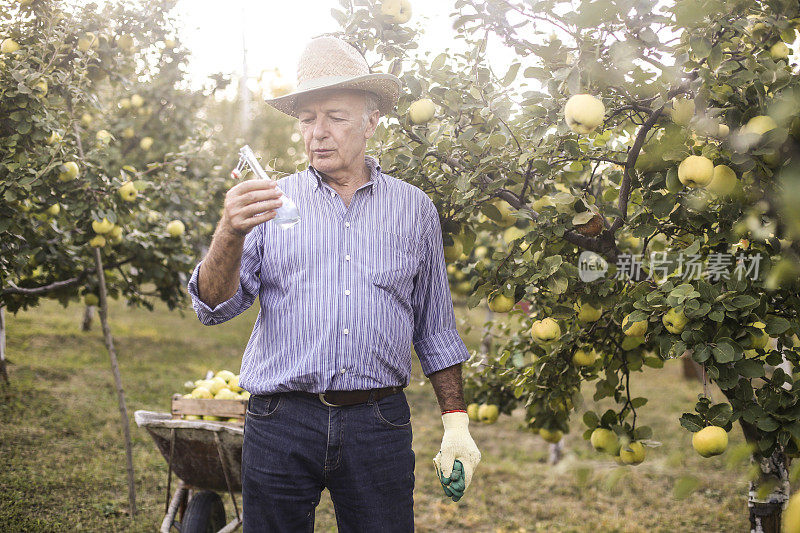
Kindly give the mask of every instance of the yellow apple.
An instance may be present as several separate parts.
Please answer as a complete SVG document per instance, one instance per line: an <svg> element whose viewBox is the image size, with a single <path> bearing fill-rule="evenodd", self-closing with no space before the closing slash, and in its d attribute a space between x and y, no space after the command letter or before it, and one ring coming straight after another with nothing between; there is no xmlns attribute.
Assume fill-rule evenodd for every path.
<svg viewBox="0 0 800 533"><path fill-rule="evenodd" d="M726 165L718 165L714 167L712 179L710 183L705 188L714 194L721 196L725 196L729 195L737 188L738 180L735 171Z"/></svg>
<svg viewBox="0 0 800 533"><path fill-rule="evenodd" d="M637 441L633 441L627 446L622 446L619 453L620 459L623 464L632 465L638 465L644 461L646 454L645 448L641 442Z"/></svg>
<svg viewBox="0 0 800 533"><path fill-rule="evenodd" d="M601 316L603 311L601 306L595 307L590 304L579 301L573 306L577 313L577 318L579 322L586 323L597 321Z"/></svg>
<svg viewBox="0 0 800 533"><path fill-rule="evenodd" d="M219 370L215 375L215 377L220 377L226 381L226 383L230 381L235 375L234 373L228 370Z"/></svg>
<svg viewBox="0 0 800 533"><path fill-rule="evenodd" d="M777 124L771 116L765 115L759 115L751 118L743 128L743 132L761 135L777 127Z"/></svg>
<svg viewBox="0 0 800 533"><path fill-rule="evenodd" d="M703 187L710 183L713 177L714 170L714 166L711 160L703 156L690 155L681 162L678 169L678 177L681 183L690 188Z"/></svg>
<svg viewBox="0 0 800 533"><path fill-rule="evenodd" d="M93 122L93 118L91 114L87 113L83 113L81 117L81 122L85 127L89 127L92 123Z"/></svg>
<svg viewBox="0 0 800 533"><path fill-rule="evenodd" d="M228 381L228 388L232 390L234 392L238 393L242 392L243 389L239 386L239 375L233 375Z"/></svg>
<svg viewBox="0 0 800 533"><path fill-rule="evenodd" d="M533 209L538 212L542 210L543 208L548 206L553 207L554 205L552 200L549 195L543 195L532 203Z"/></svg>
<svg viewBox="0 0 800 533"><path fill-rule="evenodd" d="M102 130L97 131L95 136L97 141L102 144L109 144L112 139L112 134L108 131L104 129L100 129Z"/></svg>
<svg viewBox="0 0 800 533"><path fill-rule="evenodd" d="M596 362L597 358L597 354L594 349L588 350L578 349L573 353L572 361L575 366L592 366Z"/></svg>
<svg viewBox="0 0 800 533"><path fill-rule="evenodd" d="M499 416L499 407L494 404L481 404L478 409L477 414L479 420L484 423L491 424L496 422Z"/></svg>
<svg viewBox="0 0 800 533"><path fill-rule="evenodd" d="M689 320L685 315L683 310L679 311L675 308L671 308L662 318L662 322L667 330L671 333L676 334L680 334L684 329Z"/></svg>
<svg viewBox="0 0 800 533"><path fill-rule="evenodd" d="M563 435L562 431L558 430L549 430L544 428L540 428L539 434L545 441L553 444L557 443L562 439Z"/></svg>
<svg viewBox="0 0 800 533"><path fill-rule="evenodd" d="M545 345L557 340L560 338L562 333L559 324L553 319L549 317L540 320L534 321L531 328L531 333L533 340L539 344Z"/></svg>
<svg viewBox="0 0 800 533"><path fill-rule="evenodd" d="M131 106L131 102L129 98L121 98L119 102L119 106L123 109L129 109Z"/></svg>
<svg viewBox="0 0 800 533"><path fill-rule="evenodd" d="M778 41L770 47L769 53L772 58L776 60L787 59L791 52L790 48L782 41Z"/></svg>
<svg viewBox="0 0 800 533"><path fill-rule="evenodd" d="M15 52L20 49L19 44L12 39L8 38L3 40L0 44L0 53L11 53Z"/></svg>
<svg viewBox="0 0 800 533"><path fill-rule="evenodd" d="M671 118L676 124L684 126L689 124L695 113L695 105L694 100L683 98L675 98L671 112Z"/></svg>
<svg viewBox="0 0 800 533"><path fill-rule="evenodd" d="M114 223L110 222L106 217L102 221L92 220L92 229L98 234L106 234L110 232L114 227Z"/></svg>
<svg viewBox="0 0 800 533"><path fill-rule="evenodd" d="M130 139L134 137L135 137L135 130L131 127L126 127L122 132L122 137L126 139Z"/></svg>
<svg viewBox="0 0 800 533"><path fill-rule="evenodd" d="M723 124L718 125L717 137L722 138L724 138L728 136L730 131L729 126Z"/></svg>
<svg viewBox="0 0 800 533"><path fill-rule="evenodd" d="M144 103L144 99L139 95L135 94L130 97L130 102L132 106L137 108L141 107Z"/></svg>
<svg viewBox="0 0 800 533"><path fill-rule="evenodd" d="M112 229L108 234L108 235L112 244L117 244L121 243L123 239L122 236L122 227L115 225Z"/></svg>
<svg viewBox="0 0 800 533"><path fill-rule="evenodd" d="M177 237L182 236L185 230L185 226L182 221L178 220L173 220L167 224L166 229L171 237Z"/></svg>
<svg viewBox="0 0 800 533"><path fill-rule="evenodd" d="M607 428L597 427L592 433L590 439L591 444L595 450L617 456L620 449L619 439L616 433Z"/></svg>
<svg viewBox="0 0 800 533"><path fill-rule="evenodd" d="M404 24L410 20L412 11L411 8L411 4L409 0L384 0L381 4L381 14L390 22L398 24Z"/></svg>
<svg viewBox="0 0 800 533"><path fill-rule="evenodd" d="M224 389L220 389L218 393L214 395L214 399L221 400L235 400L239 399L239 395L227 388L222 388Z"/></svg>
<svg viewBox="0 0 800 533"><path fill-rule="evenodd" d="M432 99L424 98L415 101L408 107L408 115L413 124L423 124L428 122L434 117L436 109Z"/></svg>
<svg viewBox="0 0 800 533"><path fill-rule="evenodd" d="M457 235L452 235L453 244L451 245L444 246L444 254L445 260L449 263L455 262L460 258L463 253L463 245L461 241Z"/></svg>
<svg viewBox="0 0 800 533"><path fill-rule="evenodd" d="M638 321L638 322L631 323L629 318L631 315L627 315L623 320L622 325L622 329L623 333L627 336L634 337L641 337L646 333L648 326L647 320Z"/></svg>
<svg viewBox="0 0 800 533"><path fill-rule="evenodd" d="M34 89L39 92L42 97L46 95L48 91L48 85L46 81L47 80L40 80L34 85Z"/></svg>
<svg viewBox="0 0 800 533"><path fill-rule="evenodd" d="M251 395L250 392L249 392L245 390L240 393L240 398L245 400L249 399Z"/></svg>
<svg viewBox="0 0 800 533"><path fill-rule="evenodd" d="M126 51L131 51L134 45L134 41L132 36L128 34L122 34L117 39L117 46L122 49Z"/></svg>
<svg viewBox="0 0 800 533"><path fill-rule="evenodd" d="M515 304L514 299L506 296L499 291L495 291L488 297L488 306L490 310L496 313L506 313L512 310Z"/></svg>
<svg viewBox="0 0 800 533"><path fill-rule="evenodd" d="M478 413L479 407L479 403L472 403L467 406L467 413L470 420L475 421L479 421Z"/></svg>
<svg viewBox="0 0 800 533"><path fill-rule="evenodd" d="M141 139L139 143L140 148L145 151L149 150L152 146L154 142L152 138L148 136Z"/></svg>
<svg viewBox="0 0 800 533"><path fill-rule="evenodd" d="M77 47L80 51L85 52L92 48L97 48L98 41L96 36L93 32L88 32L81 36L78 40Z"/></svg>
<svg viewBox="0 0 800 533"><path fill-rule="evenodd" d="M800 532L800 491L790 497L781 517L782 523L782 533L796 533Z"/></svg>
<svg viewBox="0 0 800 533"><path fill-rule="evenodd" d="M722 454L726 450L728 443L728 437L727 433L722 427L716 426L708 426L692 434L692 445L695 451L703 457L707 458L713 456Z"/></svg>
<svg viewBox="0 0 800 533"><path fill-rule="evenodd" d="M215 377L210 380L209 387L209 391L214 395L224 388L227 388L227 382L223 378L219 377Z"/></svg>
<svg viewBox="0 0 800 533"><path fill-rule="evenodd" d="M765 326L763 322L755 322L748 325L758 329L761 331L761 335L756 336L752 334L748 334L749 344L750 348L755 349L765 349L769 342L770 338L769 334L764 331Z"/></svg>
<svg viewBox="0 0 800 533"><path fill-rule="evenodd" d="M122 184L118 190L119 194L123 200L128 202L132 202L137 198L138 192L132 181L127 181Z"/></svg>
<svg viewBox="0 0 800 533"><path fill-rule="evenodd" d="M513 215L513 209L509 203L503 200L499 199L494 199L492 203L500 213L502 219L497 223L502 227L506 228L514 225L517 219Z"/></svg>
<svg viewBox="0 0 800 533"><path fill-rule="evenodd" d="M189 420L196 421L201 420L204 418L200 415L184 415L183 418L185 420Z"/></svg>
<svg viewBox="0 0 800 533"><path fill-rule="evenodd" d="M106 244L106 239L101 235L97 235L90 239L89 241L89 245L93 247L99 247L97 248L104 247Z"/></svg>
<svg viewBox="0 0 800 533"><path fill-rule="evenodd" d="M46 142L49 144L54 144L61 141L62 137L61 136L58 132L54 131L52 131Z"/></svg>
<svg viewBox="0 0 800 533"><path fill-rule="evenodd" d="M59 214L60 210L60 205L58 203L51 205L46 211L47 215L55 216Z"/></svg>
<svg viewBox="0 0 800 533"><path fill-rule="evenodd" d="M76 162L71 161L61 165L61 171L58 176L58 180L62 182L70 181L74 179L78 176L79 172L79 168Z"/></svg>
<svg viewBox="0 0 800 533"><path fill-rule="evenodd" d="M605 113L605 108L603 102L599 99L589 94L579 94L571 97L567 102L564 109L564 114L567 124L572 131L584 135L592 132L601 124Z"/></svg>
<svg viewBox="0 0 800 533"><path fill-rule="evenodd" d="M213 399L213 395L209 389L205 387L197 387L191 392L192 398L199 399Z"/></svg>

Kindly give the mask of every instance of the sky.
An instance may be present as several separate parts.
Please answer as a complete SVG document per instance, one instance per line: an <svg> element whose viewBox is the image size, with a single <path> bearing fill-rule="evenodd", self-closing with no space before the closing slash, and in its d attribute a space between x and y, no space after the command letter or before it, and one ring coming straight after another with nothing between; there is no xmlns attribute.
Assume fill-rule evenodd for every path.
<svg viewBox="0 0 800 533"><path fill-rule="evenodd" d="M296 64L306 43L319 34L338 30L339 26L329 13L332 7L340 7L338 0L293 0L284 2L273 0L227 0L222 10L220 0L179 0L174 12L179 22L181 40L191 52L189 68L192 85L200 87L209 75L221 72L239 75L242 71L242 42L244 33L247 45L248 73L252 86L262 71L278 68L283 76L294 83L296 76ZM420 49L439 52L454 45L452 23L449 16L454 0L411 0L412 18L408 24L420 26L424 33L420 41ZM496 48L495 53L500 72L504 72L511 60L510 56Z"/></svg>

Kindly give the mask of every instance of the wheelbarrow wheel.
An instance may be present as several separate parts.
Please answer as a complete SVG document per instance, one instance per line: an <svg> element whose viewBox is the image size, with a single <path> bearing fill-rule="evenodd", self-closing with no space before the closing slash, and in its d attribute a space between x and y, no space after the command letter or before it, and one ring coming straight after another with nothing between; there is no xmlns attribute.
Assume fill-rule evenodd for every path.
<svg viewBox="0 0 800 533"><path fill-rule="evenodd" d="M180 529L181 533L215 533L221 529L226 525L226 515L223 502L218 493L206 490L196 493L189 502L183 518L183 522Z"/></svg>

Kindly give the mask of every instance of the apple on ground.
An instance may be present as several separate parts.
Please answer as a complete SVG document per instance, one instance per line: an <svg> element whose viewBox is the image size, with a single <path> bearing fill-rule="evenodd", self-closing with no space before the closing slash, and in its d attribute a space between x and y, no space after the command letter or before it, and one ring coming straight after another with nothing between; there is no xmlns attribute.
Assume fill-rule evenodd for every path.
<svg viewBox="0 0 800 533"><path fill-rule="evenodd" d="M185 230L185 226L182 221L178 220L173 220L167 224L166 229L168 233L171 237L177 237L182 236Z"/></svg>
<svg viewBox="0 0 800 533"><path fill-rule="evenodd" d="M543 319L534 321L531 328L531 333L533 340L539 344L546 345L559 339L562 333L559 325L553 318L547 317Z"/></svg>
<svg viewBox="0 0 800 533"><path fill-rule="evenodd" d="M514 299L506 296L501 291L495 291L488 297L488 305L491 311L498 313L506 313L512 310L515 304Z"/></svg>
<svg viewBox="0 0 800 533"><path fill-rule="evenodd" d="M630 315L627 315L623 320L622 325L622 329L623 333L627 336L634 337L639 337L643 336L646 332L648 327L648 322L645 320L634 322L630 322Z"/></svg>
<svg viewBox="0 0 800 533"><path fill-rule="evenodd" d="M410 105L408 109L408 115L412 123L417 124L423 124L429 122L434 117L436 109L432 100L427 98L417 100Z"/></svg>
<svg viewBox="0 0 800 533"><path fill-rule="evenodd" d="M701 456L706 458L722 454L726 450L728 443L728 436L724 428L717 426L708 426L692 434L692 446Z"/></svg>
<svg viewBox="0 0 800 533"><path fill-rule="evenodd" d="M381 14L390 22L398 24L403 24L409 21L411 17L412 11L410 0L384 0L381 4Z"/></svg>
<svg viewBox="0 0 800 533"><path fill-rule="evenodd" d="M540 428L539 434L545 441L553 444L557 443L561 440L563 436L563 432L560 430L549 430L545 428Z"/></svg>
<svg viewBox="0 0 800 533"><path fill-rule="evenodd" d="M689 320L685 315L683 309L679 310L676 308L671 308L662 318L662 322L667 330L671 333L676 334L680 334L684 329Z"/></svg>
<svg viewBox="0 0 800 533"><path fill-rule="evenodd" d="M616 433L611 430L606 428L598 427L592 433L590 439L591 444L595 450L617 456L620 449L619 439Z"/></svg>
<svg viewBox="0 0 800 533"><path fill-rule="evenodd" d="M479 420L484 423L491 424L496 422L499 416L499 407L494 404L481 404L478 408L477 415Z"/></svg>
<svg viewBox="0 0 800 533"><path fill-rule="evenodd" d="M571 97L567 102L564 109L564 114L567 124L572 131L584 135L591 133L601 124L605 114L605 108L603 102L599 99L589 94L579 94Z"/></svg>
<svg viewBox="0 0 800 533"><path fill-rule="evenodd" d="M682 161L678 168L678 177L681 183L690 188L703 187L709 184L712 180L714 172L714 166L711 160L703 156L691 155Z"/></svg>

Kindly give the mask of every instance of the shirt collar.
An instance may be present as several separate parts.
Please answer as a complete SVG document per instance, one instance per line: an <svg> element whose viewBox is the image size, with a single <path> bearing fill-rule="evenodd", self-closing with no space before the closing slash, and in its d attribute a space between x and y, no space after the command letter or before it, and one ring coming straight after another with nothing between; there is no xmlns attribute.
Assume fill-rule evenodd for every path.
<svg viewBox="0 0 800 533"><path fill-rule="evenodd" d="M367 183L371 183L370 189L370 193L374 195L375 190L383 180L383 176L380 165L376 158L366 155L364 161L370 172L370 181ZM308 166L309 175L313 180L314 189L317 190L322 187L322 178L318 171L310 164Z"/></svg>

